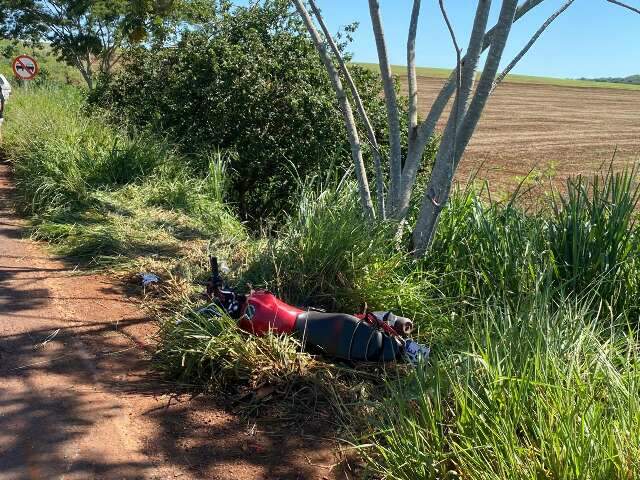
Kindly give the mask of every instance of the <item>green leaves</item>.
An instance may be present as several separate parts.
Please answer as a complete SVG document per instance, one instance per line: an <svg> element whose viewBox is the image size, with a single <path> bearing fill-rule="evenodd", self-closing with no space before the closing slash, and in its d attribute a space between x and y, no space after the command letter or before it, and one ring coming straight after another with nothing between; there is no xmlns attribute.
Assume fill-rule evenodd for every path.
<svg viewBox="0 0 640 480"><path fill-rule="evenodd" d="M234 150L237 154L232 163L234 201L243 219L257 220L268 215L276 217L292 205L291 195L296 187L296 177L309 177L331 166L349 165L350 153L341 115L330 82L313 46L302 31L297 17L291 15L284 1L268 1L250 7L234 8L222 4L198 31L186 32L175 48L163 49L132 48L125 53L125 67L111 80L101 85L93 97L94 102L109 108L116 120L138 125L149 125L161 134L170 136L186 153L201 154L215 148ZM353 74L377 126L385 124L379 84L373 73L355 67ZM203 175L207 165L201 165Z"/></svg>
<svg viewBox="0 0 640 480"><path fill-rule="evenodd" d="M95 72L109 75L118 58L117 52L124 47L150 41L161 44L182 29L187 28L186 24L192 16L192 7L203 13L207 5L216 4L215 0L102 0L0 0L0 35L16 39L50 43L60 58L81 71L89 88L93 89Z"/></svg>

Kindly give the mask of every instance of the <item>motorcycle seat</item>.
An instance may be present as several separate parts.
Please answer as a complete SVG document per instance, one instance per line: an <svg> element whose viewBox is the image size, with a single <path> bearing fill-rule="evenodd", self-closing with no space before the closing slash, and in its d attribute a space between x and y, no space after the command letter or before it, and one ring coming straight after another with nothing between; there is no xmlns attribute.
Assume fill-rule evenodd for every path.
<svg viewBox="0 0 640 480"><path fill-rule="evenodd" d="M328 313L313 311L304 311L297 316L294 330L305 346L309 344L322 349L327 355L350 361L380 361L384 362L396 360L400 354L400 344L398 340L386 333L379 330L367 322L351 315L340 313Z"/></svg>

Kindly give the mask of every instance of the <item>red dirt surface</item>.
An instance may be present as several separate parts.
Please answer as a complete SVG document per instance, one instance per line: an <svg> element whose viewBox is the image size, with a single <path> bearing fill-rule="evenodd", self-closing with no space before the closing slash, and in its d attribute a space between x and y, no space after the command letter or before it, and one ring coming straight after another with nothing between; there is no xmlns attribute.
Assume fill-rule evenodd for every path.
<svg viewBox="0 0 640 480"><path fill-rule="evenodd" d="M200 479L333 479L339 476L332 442L322 439L317 421L275 426L265 421L248 422L222 409L211 398L174 393L175 388L162 382L151 373L149 360L155 326L134 303L110 280L102 276L78 274L74 267L54 258L28 240L23 240L23 223L10 209L11 186L8 177L8 167L0 161L0 479Z"/></svg>
<svg viewBox="0 0 640 480"><path fill-rule="evenodd" d="M460 165L458 180L465 183L476 170L480 179L488 179L492 191L512 190L533 168L543 176L552 175L557 182L577 173L589 174L599 170L603 164L607 167L616 151L614 166L618 168L640 160L640 91L597 88L580 88L530 84L505 83L500 85L490 99L479 124ZM424 118L443 83L443 79L419 77L420 114Z"/></svg>

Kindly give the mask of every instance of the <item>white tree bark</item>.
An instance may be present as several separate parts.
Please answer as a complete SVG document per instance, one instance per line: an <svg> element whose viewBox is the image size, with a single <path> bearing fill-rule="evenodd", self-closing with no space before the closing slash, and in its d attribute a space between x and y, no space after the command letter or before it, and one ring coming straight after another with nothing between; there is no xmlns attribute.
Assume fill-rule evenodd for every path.
<svg viewBox="0 0 640 480"><path fill-rule="evenodd" d="M409 144L408 155L402 173L402 190L400 194L400 205L396 217L400 219L404 218L408 211L410 199L412 195L417 173L420 168L425 149L434 134L436 126L453 94L456 90L456 80L458 72L454 70L436 97L426 118L416 127L414 135L409 137ZM518 20L546 0L525 0L516 10L514 22ZM482 46L483 53L491 44L497 24L485 33ZM467 54L462 60L463 64L467 62Z"/></svg>
<svg viewBox="0 0 640 480"><path fill-rule="evenodd" d="M415 59L415 47L417 32L417 26L420 13L421 0L414 0L410 22L407 44L407 69L408 91L408 134L409 144L410 146L418 124L418 100L417 79Z"/></svg>
<svg viewBox="0 0 640 480"><path fill-rule="evenodd" d="M381 154L374 130L366 111L358 90L340 51L332 37L314 0L308 0L312 10L324 34L326 40L338 62L342 72L348 84L361 119L365 127L369 142L373 151L374 162L376 174L376 197L379 218L386 219L384 189L384 180L382 170L382 165Z"/></svg>
<svg viewBox="0 0 640 480"><path fill-rule="evenodd" d="M401 137L399 117L399 112L393 78L388 58L386 43L380 16L378 0L369 0L369 8L376 44L387 112L390 153L389 159L390 169L390 185L387 206L388 212L392 217L397 210L402 189L402 164Z"/></svg>
<svg viewBox="0 0 640 480"><path fill-rule="evenodd" d="M448 139L443 138L443 144L438 153L430 181L422 201L422 207L413 234L413 243L415 255L421 256L426 252L432 241L440 214L449 197L454 174L463 153L476 127L491 92L492 88L512 25L515 19L517 0L503 0L502 6L497 24L493 33L491 45L477 88L466 113L463 118L454 144ZM456 152L453 159L449 160L452 151Z"/></svg>
<svg viewBox="0 0 640 480"><path fill-rule="evenodd" d="M334 65L325 47L324 43L304 5L303 0L294 0L295 5L301 17L324 64L336 94L343 116L351 148L354 165L359 188L360 199L364 214L367 218L371 219L375 218L375 214L373 206L366 172L362 155L361 145L356 125L351 106L343 87L339 74Z"/></svg>

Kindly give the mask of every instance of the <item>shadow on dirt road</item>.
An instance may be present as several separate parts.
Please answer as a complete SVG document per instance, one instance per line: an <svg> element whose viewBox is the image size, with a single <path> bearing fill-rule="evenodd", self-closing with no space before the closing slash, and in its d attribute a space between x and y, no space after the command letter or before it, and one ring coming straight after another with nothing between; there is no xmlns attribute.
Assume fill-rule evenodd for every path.
<svg viewBox="0 0 640 480"><path fill-rule="evenodd" d="M23 224L10 209L11 189L5 164L0 164L0 479L156 479L175 478L264 479L313 479L334 478L332 443L323 440L319 421L273 427L268 422L248 423L222 409L212 399L202 396L193 398L160 379L152 372L150 359L156 327L119 288L103 276L79 275L75 267L53 258L31 242L24 240Z"/></svg>

